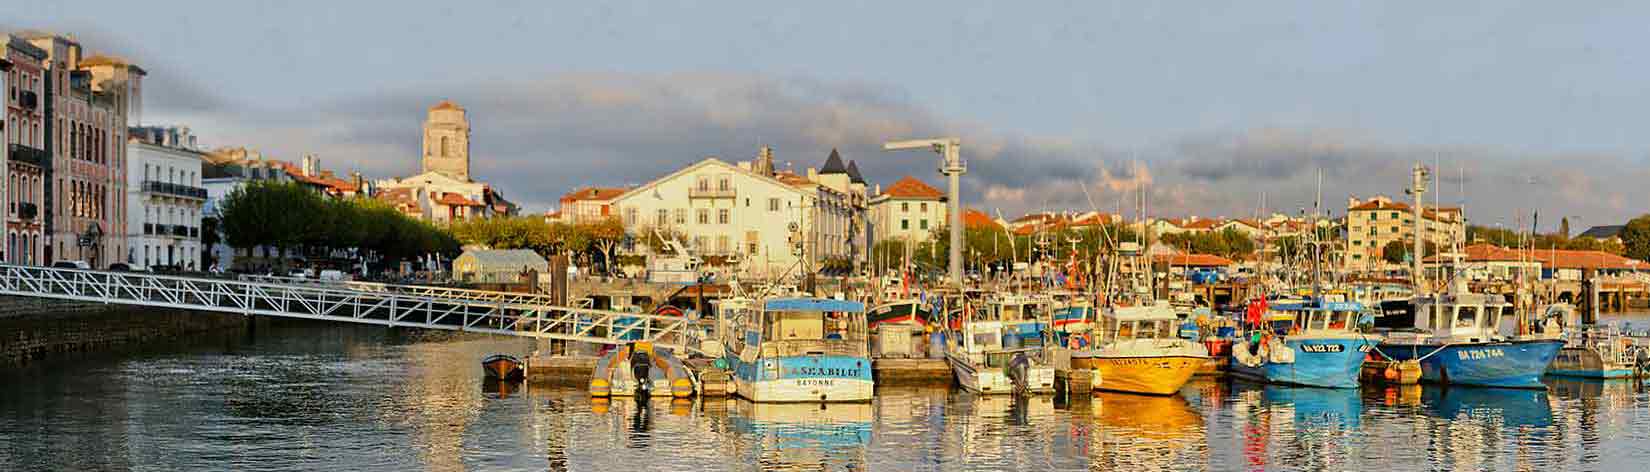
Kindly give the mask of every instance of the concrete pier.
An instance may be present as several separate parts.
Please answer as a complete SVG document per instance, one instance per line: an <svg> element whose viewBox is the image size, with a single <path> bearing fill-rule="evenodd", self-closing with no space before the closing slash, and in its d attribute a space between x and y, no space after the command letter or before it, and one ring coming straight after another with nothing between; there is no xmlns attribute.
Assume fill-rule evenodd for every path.
<svg viewBox="0 0 1650 472"><path fill-rule="evenodd" d="M588 385L598 359L592 356L562 356L540 355L529 357L526 361L526 377L529 382L542 384L576 386L583 387Z"/></svg>

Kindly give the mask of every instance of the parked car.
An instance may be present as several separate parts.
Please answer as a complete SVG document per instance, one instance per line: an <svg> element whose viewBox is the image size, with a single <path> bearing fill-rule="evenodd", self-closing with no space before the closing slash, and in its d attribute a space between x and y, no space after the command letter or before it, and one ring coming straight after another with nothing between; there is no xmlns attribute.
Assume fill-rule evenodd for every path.
<svg viewBox="0 0 1650 472"><path fill-rule="evenodd" d="M61 260L53 263L50 267L62 269L70 269L91 270L92 268L87 262L74 260Z"/></svg>
<svg viewBox="0 0 1650 472"><path fill-rule="evenodd" d="M319 272L319 279L325 281L346 281L348 276L343 271L334 269L327 269Z"/></svg>
<svg viewBox="0 0 1650 472"><path fill-rule="evenodd" d="M109 271L138 272L151 272L150 268L141 264L133 263L114 263L109 266Z"/></svg>

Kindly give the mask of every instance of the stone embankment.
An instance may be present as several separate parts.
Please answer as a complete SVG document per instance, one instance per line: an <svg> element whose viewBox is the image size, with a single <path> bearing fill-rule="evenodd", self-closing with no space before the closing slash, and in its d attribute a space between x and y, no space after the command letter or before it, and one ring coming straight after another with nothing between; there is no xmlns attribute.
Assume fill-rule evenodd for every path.
<svg viewBox="0 0 1650 472"><path fill-rule="evenodd" d="M246 329L252 318L237 314L194 312L172 309L20 297L0 297L0 365L18 365L49 354L103 350L111 347L179 337L198 333Z"/></svg>

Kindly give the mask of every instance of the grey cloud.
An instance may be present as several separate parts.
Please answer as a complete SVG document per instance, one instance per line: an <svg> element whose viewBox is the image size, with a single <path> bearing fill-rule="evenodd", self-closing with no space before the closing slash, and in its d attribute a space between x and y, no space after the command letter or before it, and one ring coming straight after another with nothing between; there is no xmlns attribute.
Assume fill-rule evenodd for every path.
<svg viewBox="0 0 1650 472"><path fill-rule="evenodd" d="M1394 143L1349 130L1264 128L1197 135L1128 153L1091 140L1027 136L936 115L900 94L869 84L717 73L641 74L587 73L412 91L395 91L298 109L242 111L221 116L235 123L212 142L240 142L289 159L304 152L318 152L329 166L362 170L373 176L404 175L416 171L419 127L427 107L446 97L462 104L471 112L474 172L532 210L550 209L560 194L576 186L639 184L712 154L731 161L750 159L761 145L774 146L781 167L818 166L833 146L858 163L871 183L887 184L908 173L942 186L931 152L881 152L884 140L946 135L962 136L970 171L965 178L964 203L1010 214L1039 210L1130 209L1133 192L1148 185L1153 215L1249 216L1260 210L1260 193L1266 193L1267 210L1289 212L1311 205L1321 168L1325 209L1344 209L1345 196L1401 195L1410 163L1442 156L1444 204L1462 201L1461 182L1450 169L1465 168L1469 215L1497 218L1523 206L1558 207L1602 224L1642 210L1646 191L1623 176L1645 176L1645 162L1602 156L1524 156L1498 149L1467 146L1441 148ZM1529 201L1533 190L1510 184L1521 175L1542 175L1556 183L1542 201Z"/></svg>

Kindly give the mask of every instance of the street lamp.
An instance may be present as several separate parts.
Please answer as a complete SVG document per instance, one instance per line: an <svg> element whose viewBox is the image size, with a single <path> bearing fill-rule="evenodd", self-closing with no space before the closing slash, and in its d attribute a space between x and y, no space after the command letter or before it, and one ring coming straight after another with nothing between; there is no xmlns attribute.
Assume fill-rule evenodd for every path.
<svg viewBox="0 0 1650 472"><path fill-rule="evenodd" d="M947 176L949 181L950 241L948 252L949 264L949 274L953 285L960 290L963 286L962 257L961 247L962 243L963 221L960 203L960 177L967 171L960 157L960 139L953 137L885 142L884 151L919 149L929 149L941 155L938 171Z"/></svg>

